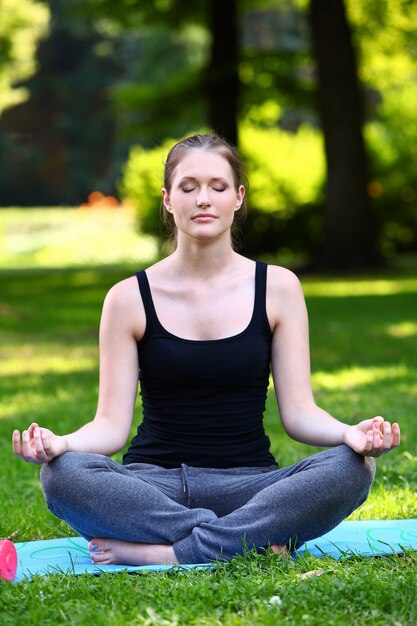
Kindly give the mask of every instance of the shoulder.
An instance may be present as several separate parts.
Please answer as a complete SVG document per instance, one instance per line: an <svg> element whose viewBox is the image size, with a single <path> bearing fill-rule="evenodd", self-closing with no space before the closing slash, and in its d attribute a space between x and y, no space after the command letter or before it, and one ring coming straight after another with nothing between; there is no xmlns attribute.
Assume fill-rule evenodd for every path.
<svg viewBox="0 0 417 626"><path fill-rule="evenodd" d="M267 272L267 290L269 294L277 296L284 295L289 296L293 294L298 294L302 293L302 289L300 281L296 275L291 271L283 267L272 265L268 265Z"/></svg>
<svg viewBox="0 0 417 626"><path fill-rule="evenodd" d="M272 328L274 328L286 318L305 311L305 302L302 287L299 278L291 271L283 267L272 265L268 265L267 276L267 286L266 303L268 316Z"/></svg>
<svg viewBox="0 0 417 626"><path fill-rule="evenodd" d="M138 300L139 296L138 282L136 276L132 276L119 282L112 286L110 290L107 292L104 303L106 307L114 309L115 311L122 310L131 305Z"/></svg>
<svg viewBox="0 0 417 626"><path fill-rule="evenodd" d="M137 279L135 275L117 283L108 291L104 299L102 319L112 326L120 325L122 329L127 330L138 339L143 335L146 323L146 319Z"/></svg>

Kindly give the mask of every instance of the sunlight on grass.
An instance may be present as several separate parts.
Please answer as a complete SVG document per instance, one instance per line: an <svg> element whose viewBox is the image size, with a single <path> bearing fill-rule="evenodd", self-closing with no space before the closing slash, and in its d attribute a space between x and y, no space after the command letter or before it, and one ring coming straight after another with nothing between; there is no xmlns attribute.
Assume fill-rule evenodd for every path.
<svg viewBox="0 0 417 626"><path fill-rule="evenodd" d="M410 368L404 365L396 366L383 366L343 368L335 372L317 371L312 374L312 383L314 388L318 390L348 390L364 386L381 381L388 380L392 381L404 378L410 376Z"/></svg>
<svg viewBox="0 0 417 626"><path fill-rule="evenodd" d="M42 347L28 344L19 347L19 353L11 349L0 349L0 375L32 374L61 373L77 372L98 367L98 349L93 347L76 347L71 349L67 348L63 350L62 346L55 346L51 345Z"/></svg>
<svg viewBox="0 0 417 626"><path fill-rule="evenodd" d="M94 381L98 381L98 346L64 346L57 344L51 343L46 345L38 344L24 344L17 350L10 348L0 348L0 420L22 415L26 417L62 413L63 407L67 407L64 412L69 413L69 408L79 405L82 391L80 387L80 376L84 381L88 375L93 380L92 388L96 394Z"/></svg>
<svg viewBox="0 0 417 626"><path fill-rule="evenodd" d="M405 338L412 337L417 335L417 323L409 321L406 321L401 323L389 325L386 329L386 333L390 336L397 338Z"/></svg>
<svg viewBox="0 0 417 626"><path fill-rule="evenodd" d="M111 209L96 208L92 209L61 208L53 209L3 209L0 213L0 267L8 268L43 267L57 267L130 263L150 263L158 253L156 240L152 237L138 234L136 226L134 213L125 206Z"/></svg>
<svg viewBox="0 0 417 626"><path fill-rule="evenodd" d="M396 486L390 489L387 481L384 481L372 487L371 492L366 502L349 517L349 519L363 520L380 519L409 519L417 517L417 497L414 489L406 482L401 486Z"/></svg>
<svg viewBox="0 0 417 626"><path fill-rule="evenodd" d="M78 388L72 384L67 387L65 384L60 384L61 380L55 372L50 378L50 385L49 395L45 391L47 385L42 375L26 375L27 384L25 388L14 392L12 397L7 393L2 393L0 403L0 420L18 416L20 415L25 422L29 423L33 419L42 419L47 415L49 419L58 412L63 418L67 415L77 412L77 408L81 403L77 397L77 406L74 402L74 398L77 394ZM64 431L68 431L73 430L70 423L65 422ZM90 373L88 369L79 369L77 373L81 375ZM91 385L96 394L96 386ZM91 417L90 412L87 417ZM75 371L70 373L74 375Z"/></svg>
<svg viewBox="0 0 417 626"><path fill-rule="evenodd" d="M391 295L403 293L412 293L417 292L417 278L373 279L365 280L352 278L352 279L339 280L307 279L303 280L303 290L305 295L309 297L338 297L374 295Z"/></svg>

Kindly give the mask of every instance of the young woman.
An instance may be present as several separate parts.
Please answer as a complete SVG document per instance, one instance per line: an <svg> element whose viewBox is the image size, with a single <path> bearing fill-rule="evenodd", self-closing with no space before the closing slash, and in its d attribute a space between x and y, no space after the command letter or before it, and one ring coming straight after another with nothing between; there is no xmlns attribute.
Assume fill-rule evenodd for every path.
<svg viewBox="0 0 417 626"><path fill-rule="evenodd" d="M366 499L374 476L374 458L399 445L400 427L377 416L354 425L345 425L315 405L311 388L307 312L299 281L289 270L249 260L233 251L232 239L235 217L245 210L245 189L241 163L236 150L214 134L192 136L174 145L167 158L162 193L164 210L175 226L175 252L146 270L113 286L105 299L100 330L100 391L96 417L77 431L60 437L35 423L21 434L16 430L13 434L14 453L28 462L43 464L41 479L48 508L88 540L94 564L204 563L217 558L230 559L247 548L279 550L296 547L336 526ZM290 467L278 468L263 428L262 420L271 366L281 419L287 434L300 442L329 448ZM121 465L108 458L125 445L131 427L139 375L144 417Z"/></svg>

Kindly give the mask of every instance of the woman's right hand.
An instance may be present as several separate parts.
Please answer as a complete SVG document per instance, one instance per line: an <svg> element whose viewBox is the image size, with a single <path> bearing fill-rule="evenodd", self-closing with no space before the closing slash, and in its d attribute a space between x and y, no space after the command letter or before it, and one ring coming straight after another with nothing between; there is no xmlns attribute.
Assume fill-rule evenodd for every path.
<svg viewBox="0 0 417 626"><path fill-rule="evenodd" d="M24 430L21 435L18 430L14 430L13 435L13 448L15 455L29 463L36 464L42 464L48 462L67 451L68 447L65 437L56 435L48 429L39 427L38 423L32 423L28 430Z"/></svg>

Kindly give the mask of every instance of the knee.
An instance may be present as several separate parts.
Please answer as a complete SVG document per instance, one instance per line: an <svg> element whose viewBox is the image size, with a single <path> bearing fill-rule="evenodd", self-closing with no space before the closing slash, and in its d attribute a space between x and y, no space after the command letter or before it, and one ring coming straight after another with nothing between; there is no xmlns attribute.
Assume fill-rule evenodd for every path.
<svg viewBox="0 0 417 626"><path fill-rule="evenodd" d="M41 485L48 505L50 500L59 498L70 490L72 484L74 484L74 479L79 472L80 466L78 458L78 453L66 452L57 457L42 467L40 474Z"/></svg>
<svg viewBox="0 0 417 626"><path fill-rule="evenodd" d="M347 490L351 493L356 493L362 502L366 499L375 476L376 467L375 460L371 457L365 457L357 453L348 446L342 445L335 449L337 452L337 463L339 476L343 477L343 481Z"/></svg>

